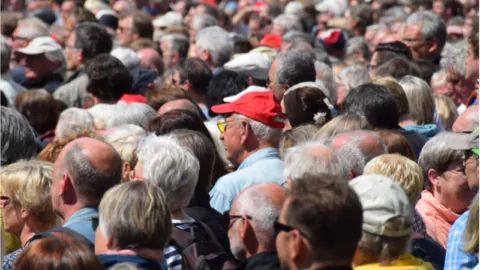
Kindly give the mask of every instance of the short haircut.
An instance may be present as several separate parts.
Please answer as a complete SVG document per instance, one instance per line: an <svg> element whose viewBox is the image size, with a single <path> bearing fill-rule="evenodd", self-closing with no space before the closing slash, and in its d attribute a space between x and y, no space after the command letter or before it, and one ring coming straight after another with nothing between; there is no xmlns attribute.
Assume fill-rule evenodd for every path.
<svg viewBox="0 0 480 270"><path fill-rule="evenodd" d="M167 136L158 136L151 134L141 142L137 152L138 159L141 163L143 167L145 182L158 186L162 189L165 194L167 203L171 212L179 211L188 206L190 201L194 194L194 191L198 181L200 167L199 162L195 156L189 149L182 146L175 140Z"/></svg>
<svg viewBox="0 0 480 270"><path fill-rule="evenodd" d="M398 57L403 57L407 59L408 60L413 60L413 57L411 51L408 46L404 43L400 41L394 41L396 42L382 43L378 44L375 48L374 52L379 53L378 55L379 57L381 52L389 52ZM387 61L382 61L382 63L383 63Z"/></svg>
<svg viewBox="0 0 480 270"><path fill-rule="evenodd" d="M359 52L360 54L364 60L369 61L371 57L371 54L369 46L367 42L364 37L357 36L359 37L354 37L349 39L347 45L346 54L346 58L354 58L358 57Z"/></svg>
<svg viewBox="0 0 480 270"><path fill-rule="evenodd" d="M132 31L133 33L137 33L141 38L148 38L152 39L154 30L151 15L146 12L142 11L139 11L132 14Z"/></svg>
<svg viewBox="0 0 480 270"><path fill-rule="evenodd" d="M348 179L349 172L347 168L347 164L341 159L337 155L332 148L329 147L320 142L313 141L300 144L295 147L289 152L287 152L285 159L285 167L284 172L285 178L290 179L293 181L320 176L329 176L335 179L338 179L346 182ZM316 153L321 151L324 153L318 154Z"/></svg>
<svg viewBox="0 0 480 270"><path fill-rule="evenodd" d="M385 144L388 153L392 154L396 153L406 157L414 161L417 161L417 156L413 150L413 149L406 137L400 133L396 131L392 130L381 129L375 131L382 139Z"/></svg>
<svg viewBox="0 0 480 270"><path fill-rule="evenodd" d="M420 76L420 70L416 64L401 57L397 57L390 60L376 67L373 72L375 78L381 77L385 77L389 76L394 78L399 79L407 75Z"/></svg>
<svg viewBox="0 0 480 270"><path fill-rule="evenodd" d="M59 224L60 221L54 211L50 194L50 188L53 178L53 163L37 160L31 160L29 161L20 161L3 167L0 171L0 183L3 190L9 197L14 207L20 212L20 209L27 211L34 222L40 229L44 230L49 229Z"/></svg>
<svg viewBox="0 0 480 270"><path fill-rule="evenodd" d="M277 17L273 20L273 24L276 24L281 25L284 30L284 34L290 31L303 31L303 28L301 23L298 17L292 14L282 14Z"/></svg>
<svg viewBox="0 0 480 270"><path fill-rule="evenodd" d="M305 86L286 91L283 100L286 114L291 126L294 127L305 124L314 124L321 126L330 120L332 116L328 103L324 101L329 99L319 88Z"/></svg>
<svg viewBox="0 0 480 270"><path fill-rule="evenodd" d="M335 136L342 133L350 131L359 130L364 130L371 129L370 125L365 117L359 114L353 113L346 113L335 117L320 128L318 132L315 135L316 138L327 139Z"/></svg>
<svg viewBox="0 0 480 270"><path fill-rule="evenodd" d="M312 256L314 261L333 261L338 260L351 261L357 248L357 244L361 237L363 217L362 207L359 199L354 190L349 187L347 182L319 176L309 176L293 182L287 192L286 206L284 208L286 220L287 224L296 228L308 236L309 243L312 247Z"/></svg>
<svg viewBox="0 0 480 270"><path fill-rule="evenodd" d="M275 59L278 63L277 68L277 79L278 83L290 86L303 82L315 81L316 75L314 63L312 58L308 57L308 54L302 52L292 51L287 51L287 52L278 54Z"/></svg>
<svg viewBox="0 0 480 270"><path fill-rule="evenodd" d="M467 68L468 46L467 41L463 40L452 44L447 44L444 49L442 53L442 58L440 63L443 68L448 72L454 73L464 77L467 75Z"/></svg>
<svg viewBox="0 0 480 270"><path fill-rule="evenodd" d="M420 25L422 28L423 39L427 40L436 39L438 43L439 48L439 52L442 50L446 42L447 34L446 30L446 26L442 19L437 15L430 11L417 11L409 16L406 21L406 25Z"/></svg>
<svg viewBox="0 0 480 270"><path fill-rule="evenodd" d="M190 45L188 37L185 36L181 34L169 34L162 36L160 40L160 43L164 42L168 44L168 47L171 52L177 52L179 55L181 59L187 58L188 54L189 46Z"/></svg>
<svg viewBox="0 0 480 270"><path fill-rule="evenodd" d="M60 237L48 237L41 239L39 239L26 246L22 252L18 256L14 265L14 269L63 269L67 270L80 269L86 269L95 270L104 269L103 266L90 247L78 241L70 241Z"/></svg>
<svg viewBox="0 0 480 270"><path fill-rule="evenodd" d="M30 124L39 135L41 135L48 131L55 129L59 116L57 103L50 93L44 90L31 90L20 93L15 99L15 106L19 112L26 117Z"/></svg>
<svg viewBox="0 0 480 270"><path fill-rule="evenodd" d="M172 87L158 87L152 90L148 91L145 95L147 104L152 107L156 112L167 102L179 99L186 99L188 96L186 92L182 88L178 87L170 86Z"/></svg>
<svg viewBox="0 0 480 270"><path fill-rule="evenodd" d="M87 91L102 101L109 103L115 103L126 93L130 92L132 86L133 80L132 76L129 70L116 58L107 54L101 54L92 59L86 69L86 73L89 79L87 87Z"/></svg>
<svg viewBox="0 0 480 270"><path fill-rule="evenodd" d="M100 24L91 22L83 22L85 23L78 24L75 28L75 43L74 45L76 49L80 49L82 51L83 61L85 63L92 59L100 54L106 53L108 54L112 49L112 44L113 44L111 36L109 34Z"/></svg>
<svg viewBox="0 0 480 270"><path fill-rule="evenodd" d="M123 162L128 162L132 170L135 167L137 159L136 154L136 150L139 143L141 139L147 135L146 131L141 127L136 125L130 124L124 124L111 129L108 132L104 137L105 142L109 143L119 154Z"/></svg>
<svg viewBox="0 0 480 270"><path fill-rule="evenodd" d="M7 72L8 72L11 58L12 49L7 40L2 34L0 37L0 53L1 59L0 57L1 62L0 73L3 74Z"/></svg>
<svg viewBox="0 0 480 270"><path fill-rule="evenodd" d="M219 67L229 61L232 56L233 52L233 41L228 32L217 26L212 26L203 29L198 32L195 39L196 44L199 48L204 50L208 50L211 56L214 67Z"/></svg>
<svg viewBox="0 0 480 270"><path fill-rule="evenodd" d="M185 83L187 79L192 86L192 90L200 94L206 94L208 87L209 82L212 77L212 73L207 63L199 58L187 58L183 63L179 71L182 83Z"/></svg>
<svg viewBox="0 0 480 270"><path fill-rule="evenodd" d="M434 115L435 113L435 104L433 96L433 91L429 84L422 79L417 77L411 76L406 76L400 79L399 83L402 87L406 95L408 102L410 119L414 121L418 125L432 124L435 123Z"/></svg>
<svg viewBox="0 0 480 270"><path fill-rule="evenodd" d="M29 159L35 156L37 152L37 144L36 144L34 132L27 119L15 110L10 108L2 107L0 110L0 122L1 158L1 164L2 166L10 164L22 159Z"/></svg>
<svg viewBox="0 0 480 270"><path fill-rule="evenodd" d="M221 104L225 103L222 98L235 95L244 90L249 86L249 81L247 76L235 71L229 70L222 70L213 75L209 83L208 88L206 95L206 103L209 110L209 115L214 116L216 115L211 109L212 106Z"/></svg>
<svg viewBox="0 0 480 270"><path fill-rule="evenodd" d="M420 194L423 188L424 182L423 173L421 167L414 161L399 154L384 154L373 159L366 164L364 170L364 175L373 174L377 174L387 176L399 184L405 191L410 201L412 207L414 207L420 197Z"/></svg>
<svg viewBox="0 0 480 270"><path fill-rule="evenodd" d="M72 148L65 154L63 169L67 171L71 177L74 185L81 200L88 205L97 205L106 191L117 184L120 183L122 170L122 162L119 156L113 148L114 147L109 146L115 154L115 158L111 160L111 164L105 168L98 168L92 164L89 157L83 151L82 147L73 142Z"/></svg>
<svg viewBox="0 0 480 270"><path fill-rule="evenodd" d="M137 125L143 128L147 128L149 122L156 116L156 112L151 107L146 104L133 102L129 104L98 104L92 107L87 110L93 115L94 121L98 123L103 121L104 128L108 129L125 124L132 124Z"/></svg>
<svg viewBox="0 0 480 270"><path fill-rule="evenodd" d="M44 36L48 36L49 30L49 29L48 25L36 17L30 17L19 21L17 27L19 32L17 37L25 38L26 39L30 39L30 40L35 38Z"/></svg>
<svg viewBox="0 0 480 270"><path fill-rule="evenodd" d="M399 121L409 120L410 116L410 112L408 100L404 90L401 85L397 81L397 80L391 77L381 77L372 81L372 83L383 86L394 96L399 117Z"/></svg>
<svg viewBox="0 0 480 270"><path fill-rule="evenodd" d="M359 86L351 90L346 97L342 105L342 109L344 113L357 113L365 116L370 125L374 128L381 128L394 129L398 127L399 119L398 113L393 95L383 86L368 83Z"/></svg>
<svg viewBox="0 0 480 270"><path fill-rule="evenodd" d="M94 125L94 121L92 116L87 109L72 108L74 107L65 110L60 114L55 130L56 139L65 139L74 136L83 132L93 132Z"/></svg>
<svg viewBox="0 0 480 270"><path fill-rule="evenodd" d="M99 208L100 228L106 239L112 238L111 248L116 250L127 249L146 249L163 250L168 243L171 232L171 220L170 211L167 204L167 200L161 188L141 181L127 182L112 188L106 192L100 203Z"/></svg>
<svg viewBox="0 0 480 270"><path fill-rule="evenodd" d="M288 151L293 147L299 144L304 143L312 139L318 130L318 126L311 124L307 124L305 125L301 125L285 131L282 133L282 137L279 144L280 158L284 159Z"/></svg>
<svg viewBox="0 0 480 270"><path fill-rule="evenodd" d="M362 34L366 32L366 27L372 24L373 22L373 18L374 12L371 7L367 4L362 3L354 6L351 6L349 10L352 17L357 21L357 25L356 26L360 31Z"/></svg>

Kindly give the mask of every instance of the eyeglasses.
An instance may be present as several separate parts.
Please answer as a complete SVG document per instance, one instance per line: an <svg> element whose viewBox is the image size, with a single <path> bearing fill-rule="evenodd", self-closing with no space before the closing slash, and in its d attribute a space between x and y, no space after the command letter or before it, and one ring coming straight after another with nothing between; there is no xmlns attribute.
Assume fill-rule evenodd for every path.
<svg viewBox="0 0 480 270"><path fill-rule="evenodd" d="M129 31L133 30L131 28L127 27L118 26L117 30L120 32L123 32L127 30Z"/></svg>
<svg viewBox="0 0 480 270"><path fill-rule="evenodd" d="M222 135L226 130L227 126L227 122L225 121L218 121L217 124L218 129Z"/></svg>
<svg viewBox="0 0 480 270"><path fill-rule="evenodd" d="M278 221L278 217L274 222L273 225L274 231L277 236L282 231L287 233L293 231L293 230L297 230L301 235L310 241L313 239L298 229L288 225L282 223Z"/></svg>
<svg viewBox="0 0 480 270"><path fill-rule="evenodd" d="M254 219L250 216L248 215L230 215L230 211L229 210L224 212L224 216L229 219L229 224L228 229L229 229L233 226L234 222L231 222L240 219L244 217L249 220L250 220Z"/></svg>
<svg viewBox="0 0 480 270"><path fill-rule="evenodd" d="M471 150L467 150L464 152L463 159L463 166L465 167L468 161L473 155L473 159L478 162L479 158L479 155L478 155L472 151Z"/></svg>
<svg viewBox="0 0 480 270"><path fill-rule="evenodd" d="M0 204L3 208L4 207L10 203L10 198L7 196L0 196Z"/></svg>
<svg viewBox="0 0 480 270"><path fill-rule="evenodd" d="M405 43L421 42L427 41L425 40L427 39L415 38L404 38L401 40Z"/></svg>

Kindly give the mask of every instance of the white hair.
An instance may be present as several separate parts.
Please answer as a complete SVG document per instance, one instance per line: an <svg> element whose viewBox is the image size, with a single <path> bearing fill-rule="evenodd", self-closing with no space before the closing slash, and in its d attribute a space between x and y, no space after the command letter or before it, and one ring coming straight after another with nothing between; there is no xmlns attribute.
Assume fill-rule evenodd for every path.
<svg viewBox="0 0 480 270"><path fill-rule="evenodd" d="M297 31L303 31L302 26L298 17L292 14L283 14L273 19L273 24L276 24L281 25L284 30L284 34L290 31L296 30Z"/></svg>
<svg viewBox="0 0 480 270"><path fill-rule="evenodd" d="M311 141L301 144L300 144L288 151L285 158L285 165L284 174L286 178L295 181L301 179L324 175L332 177L336 179L343 179L347 182L349 173L346 163L338 157L334 150L327 146L323 143L318 141Z"/></svg>
<svg viewBox="0 0 480 270"><path fill-rule="evenodd" d="M212 15L204 14L196 14L192 19L191 27L196 30L198 31L205 28L214 26L218 26L219 24L218 20L211 16Z"/></svg>
<svg viewBox="0 0 480 270"><path fill-rule="evenodd" d="M121 158L124 162L128 162L132 167L136 158L136 151L138 144L141 139L147 135L147 133L144 129L139 126L131 124L125 124L127 125L122 125L109 130L104 136L104 140L111 145L119 154Z"/></svg>
<svg viewBox="0 0 480 270"><path fill-rule="evenodd" d="M65 77L67 70L66 55L63 49L60 49L60 50L49 52L44 53L45 58L49 60L51 62L60 62L60 66L53 72L53 74L57 74L61 76L62 78Z"/></svg>
<svg viewBox="0 0 480 270"><path fill-rule="evenodd" d="M298 17L304 16L304 7L300 2L292 1L291 2L287 2L289 3L285 6L284 13L286 14L290 14L294 15Z"/></svg>
<svg viewBox="0 0 480 270"><path fill-rule="evenodd" d="M31 39L33 39L39 37L48 36L49 34L49 28L47 24L46 24L41 20L36 17L30 17L19 21L18 26L18 36L22 38Z"/></svg>
<svg viewBox="0 0 480 270"><path fill-rule="evenodd" d="M196 36L196 45L200 48L204 50L208 50L212 57L212 61L215 66L218 67L229 61L233 53L233 41L229 34L224 30L217 26L212 26L203 29L198 32Z"/></svg>
<svg viewBox="0 0 480 270"><path fill-rule="evenodd" d="M112 128L121 125L128 124L132 124L137 125L144 128L147 128L148 124L156 115L156 111L147 104L139 103L134 103L126 104L119 103L115 104L98 104L88 110L92 115L94 119L96 124L103 124L106 129Z"/></svg>
<svg viewBox="0 0 480 270"><path fill-rule="evenodd" d="M55 134L56 138L68 138L76 135L85 131L89 132L93 132L94 120L92 116L88 110L77 108L68 108L61 113L55 129Z"/></svg>
<svg viewBox="0 0 480 270"><path fill-rule="evenodd" d="M344 68L339 74L340 82L336 82L338 83L342 83L347 91L352 89L358 86L366 83L369 81L369 77L368 70L365 66L354 64L355 65L350 65Z"/></svg>
<svg viewBox="0 0 480 270"><path fill-rule="evenodd" d="M418 25L422 27L422 33L425 40L437 39L438 44L439 48L442 49L445 44L447 36L446 30L446 26L442 19L437 15L430 11L418 11L414 13L407 17L406 22L407 25Z"/></svg>
<svg viewBox="0 0 480 270"><path fill-rule="evenodd" d="M141 141L137 151L138 160L142 163L144 176L146 182L160 187L166 195L167 202L169 207L172 212L178 211L188 206L190 201L193 196L198 179L200 167L199 162L189 149L181 146L177 141L168 135L162 136L158 136L151 134Z"/></svg>
<svg viewBox="0 0 480 270"><path fill-rule="evenodd" d="M121 47L117 47L111 51L110 55L115 57L121 61L125 67L126 67L131 70L138 67L140 63L140 59L137 55L136 52L129 48Z"/></svg>
<svg viewBox="0 0 480 270"><path fill-rule="evenodd" d="M243 115L239 114L234 114L236 120L245 121L247 121L253 132L259 141L279 141L282 135L282 130L278 128L271 127L258 121L249 118Z"/></svg>
<svg viewBox="0 0 480 270"><path fill-rule="evenodd" d="M323 62L319 61L315 61L314 63L315 67L317 83L322 83L325 88L325 89L329 92L324 94L328 97L331 104L335 105L337 101L338 94L336 88L336 84L334 80L332 68Z"/></svg>
<svg viewBox="0 0 480 270"><path fill-rule="evenodd" d="M465 77L467 72L467 67L466 60L468 56L468 44L466 40L465 40L451 44L447 43L442 52L441 66L447 71L452 72L461 76Z"/></svg>

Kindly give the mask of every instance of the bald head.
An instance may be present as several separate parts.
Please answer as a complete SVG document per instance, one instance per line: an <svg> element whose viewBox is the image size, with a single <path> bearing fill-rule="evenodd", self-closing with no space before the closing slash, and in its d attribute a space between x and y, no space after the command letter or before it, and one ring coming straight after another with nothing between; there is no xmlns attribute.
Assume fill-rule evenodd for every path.
<svg viewBox="0 0 480 270"><path fill-rule="evenodd" d="M162 115L169 111L180 109L182 110L186 110L199 114L198 110L192 101L191 101L187 99L178 99L176 100L170 101L161 106L157 112L157 115Z"/></svg>
<svg viewBox="0 0 480 270"><path fill-rule="evenodd" d="M239 207L239 209L243 209L250 212L255 211L263 205L252 205L252 203L260 197L265 198L264 204L270 204L269 207L278 208L279 212L285 199L285 195L286 191L285 188L277 184L269 183L265 184L257 184L247 188L242 191L237 197L234 202L232 209L235 207ZM251 207L253 209L247 209Z"/></svg>
<svg viewBox="0 0 480 270"><path fill-rule="evenodd" d="M140 59L140 67L148 69L156 70L158 73L158 75L162 75L164 67L163 63L162 58L159 53L155 50L151 48L146 48L138 51L137 50L137 55Z"/></svg>
<svg viewBox="0 0 480 270"><path fill-rule="evenodd" d="M359 130L357 131L353 131L340 134L334 137L330 145L334 149L335 149L339 156L347 162L351 173L351 177L354 177L363 174L363 169L366 163L377 156L387 153L386 146L380 137L376 133L369 131Z"/></svg>
<svg viewBox="0 0 480 270"><path fill-rule="evenodd" d="M457 119L454 123L452 127L452 130L456 132L472 132L479 124L478 118L479 116L479 107L478 105L474 105L467 108Z"/></svg>
<svg viewBox="0 0 480 270"><path fill-rule="evenodd" d="M59 167L63 172L68 174L76 191L76 195L82 200L84 204L96 206L99 202L104 194L107 190L120 182L122 169L122 162L120 157L113 147L106 143L92 138L83 137L75 140L66 145L60 154L55 164L55 168Z"/></svg>

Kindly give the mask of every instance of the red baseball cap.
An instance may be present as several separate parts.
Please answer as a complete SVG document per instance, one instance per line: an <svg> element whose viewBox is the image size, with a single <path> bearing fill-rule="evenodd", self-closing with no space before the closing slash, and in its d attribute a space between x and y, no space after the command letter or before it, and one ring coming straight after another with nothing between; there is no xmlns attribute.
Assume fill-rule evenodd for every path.
<svg viewBox="0 0 480 270"><path fill-rule="evenodd" d="M133 103L146 103L146 99L144 96L137 94L125 94L118 100L128 104Z"/></svg>
<svg viewBox="0 0 480 270"><path fill-rule="evenodd" d="M282 42L282 38L280 35L276 34L268 34L263 37L264 38L260 41L260 45L268 46L275 49L280 49Z"/></svg>
<svg viewBox="0 0 480 270"><path fill-rule="evenodd" d="M274 97L273 92L269 91L264 91L262 92L252 92L245 94L233 102L214 106L211 107L212 111L218 114L237 113L275 128L284 128L284 117L282 113L281 107Z"/></svg>

